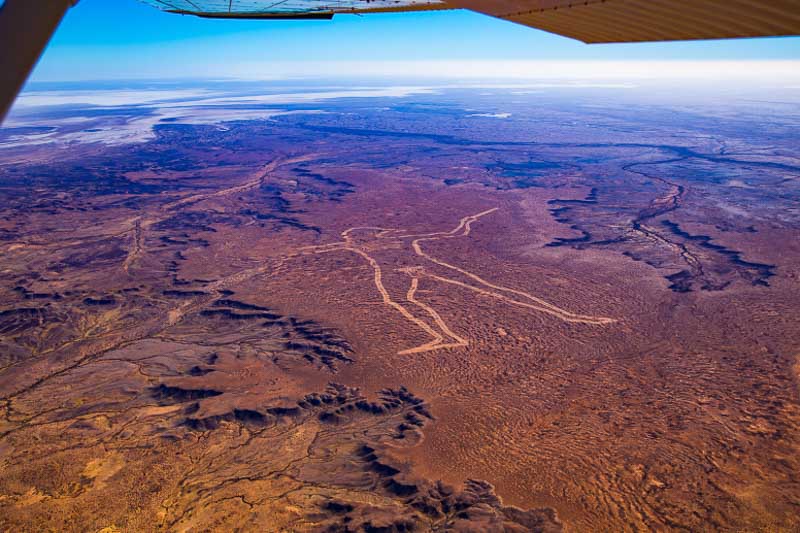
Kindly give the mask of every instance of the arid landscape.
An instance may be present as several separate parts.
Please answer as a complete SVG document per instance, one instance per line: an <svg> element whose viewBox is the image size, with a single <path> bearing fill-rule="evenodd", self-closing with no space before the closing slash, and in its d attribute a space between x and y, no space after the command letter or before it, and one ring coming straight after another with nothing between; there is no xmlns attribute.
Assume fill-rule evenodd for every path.
<svg viewBox="0 0 800 533"><path fill-rule="evenodd" d="M800 106L796 90L787 94L694 95L689 100L628 86L387 87L273 86L217 83L199 87L126 88L46 87L23 95L0 137L0 531L521 531L797 531L800 527Z"/></svg>

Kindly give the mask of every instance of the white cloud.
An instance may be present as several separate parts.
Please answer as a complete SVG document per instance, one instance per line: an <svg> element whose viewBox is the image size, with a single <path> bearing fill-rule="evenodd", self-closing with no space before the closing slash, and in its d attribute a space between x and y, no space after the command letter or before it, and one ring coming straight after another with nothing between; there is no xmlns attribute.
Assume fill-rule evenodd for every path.
<svg viewBox="0 0 800 533"><path fill-rule="evenodd" d="M511 117L513 115L510 113L476 113L467 115L467 117L476 117L491 118L506 119Z"/></svg>
<svg viewBox="0 0 800 533"><path fill-rule="evenodd" d="M481 60L477 61L352 61L244 63L213 70L244 79L254 79L284 77L328 78L332 77L341 78L361 76L447 79L518 80L681 80L711 81L725 79L761 82L800 83L800 61L788 60L760 61L550 61Z"/></svg>

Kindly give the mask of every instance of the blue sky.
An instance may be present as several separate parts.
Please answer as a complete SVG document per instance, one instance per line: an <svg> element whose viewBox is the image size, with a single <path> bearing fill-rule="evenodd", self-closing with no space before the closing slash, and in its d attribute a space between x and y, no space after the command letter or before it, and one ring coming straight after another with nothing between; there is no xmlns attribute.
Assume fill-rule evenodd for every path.
<svg viewBox="0 0 800 533"><path fill-rule="evenodd" d="M361 17L345 15L335 17L333 21L224 21L166 14L135 0L81 0L66 18L32 78L40 81L191 77L250 77L263 78L343 71L344 75L364 70L366 75L384 65L403 65L394 71L414 74L416 69L435 71L439 63L452 63L455 69L482 69L491 78L493 65L500 61L521 62L679 62L696 61L723 62L793 60L800 58L800 38L779 38L705 42L589 45L465 11L370 15Z"/></svg>

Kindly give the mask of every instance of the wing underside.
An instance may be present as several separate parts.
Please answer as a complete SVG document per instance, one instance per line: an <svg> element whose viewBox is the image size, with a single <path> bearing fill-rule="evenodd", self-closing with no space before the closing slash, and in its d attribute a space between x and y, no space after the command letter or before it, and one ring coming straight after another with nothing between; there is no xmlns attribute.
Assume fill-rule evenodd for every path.
<svg viewBox="0 0 800 533"><path fill-rule="evenodd" d="M263 19L308 18L329 18L338 13L365 13L411 11L463 8L590 43L633 42L800 35L800 0L499 0L142 0L165 11L211 18L259 18Z"/></svg>
<svg viewBox="0 0 800 533"><path fill-rule="evenodd" d="M238 19L284 19L331 18L334 14L418 11L453 8L444 1L440 0L274 0L270 1L248 0L141 0L170 13L199 16L205 18Z"/></svg>
<svg viewBox="0 0 800 533"><path fill-rule="evenodd" d="M514 2L519 9L502 12L495 11L486 13L517 23L573 38L589 43L634 42L708 39L800 35L800 0L585 0L581 1L526 1Z"/></svg>

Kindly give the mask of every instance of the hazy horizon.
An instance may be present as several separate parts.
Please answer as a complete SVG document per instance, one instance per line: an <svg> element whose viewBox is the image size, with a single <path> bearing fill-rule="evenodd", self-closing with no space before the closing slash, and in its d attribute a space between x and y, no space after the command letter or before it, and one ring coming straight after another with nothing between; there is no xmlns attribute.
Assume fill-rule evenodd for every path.
<svg viewBox="0 0 800 533"><path fill-rule="evenodd" d="M800 37L681 42L586 45L578 41L464 10L355 16L338 14L332 21L225 21L167 14L135 0L82 0L67 16L33 74L32 81L73 81L123 79L210 78L279 79L290 77L360 77L513 78L601 78L758 79L784 78L800 84Z"/></svg>

